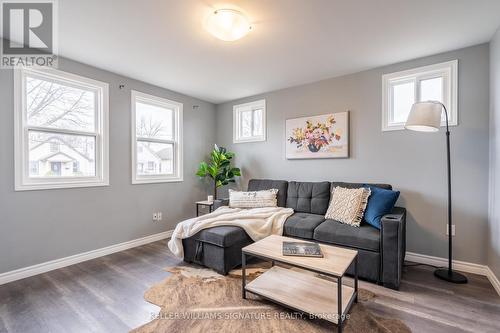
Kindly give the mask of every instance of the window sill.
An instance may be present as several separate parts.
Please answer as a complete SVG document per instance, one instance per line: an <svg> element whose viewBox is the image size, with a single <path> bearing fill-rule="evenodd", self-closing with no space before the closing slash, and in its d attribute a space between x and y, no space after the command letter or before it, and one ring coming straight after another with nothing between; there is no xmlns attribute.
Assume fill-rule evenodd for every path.
<svg viewBox="0 0 500 333"><path fill-rule="evenodd" d="M257 137L253 138L237 139L235 139L233 141L233 143L246 143L257 142L261 142L266 141L266 138L264 137Z"/></svg>
<svg viewBox="0 0 500 333"><path fill-rule="evenodd" d="M396 131L405 130L405 125L403 124L399 125L397 125L383 126L382 131L385 132ZM458 126L457 122L456 121L452 121L449 123L449 127L453 127ZM442 129L443 127L445 128L447 123L443 122L441 124Z"/></svg>
<svg viewBox="0 0 500 333"><path fill-rule="evenodd" d="M135 185L145 184L164 183L168 183L183 182L183 178L179 178L140 178L132 179L132 184Z"/></svg>
<svg viewBox="0 0 500 333"><path fill-rule="evenodd" d="M23 191L40 190L63 189L77 188L96 187L101 187L110 186L109 182L76 182L56 183L58 184L53 183L49 184L47 183L25 184L15 184L15 191Z"/></svg>

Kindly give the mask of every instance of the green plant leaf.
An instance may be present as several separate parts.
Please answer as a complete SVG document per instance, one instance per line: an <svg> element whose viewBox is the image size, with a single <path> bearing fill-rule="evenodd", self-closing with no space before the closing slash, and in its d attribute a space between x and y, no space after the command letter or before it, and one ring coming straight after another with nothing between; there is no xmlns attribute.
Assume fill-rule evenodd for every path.
<svg viewBox="0 0 500 333"><path fill-rule="evenodd" d="M231 160L235 155L235 154L226 150L226 148L214 145L214 149L210 152L210 162L201 162L197 171L196 175L200 177L206 177L208 176L214 179L216 187L227 185L231 182L235 183L234 177L241 176L241 172L239 168L236 168L231 165Z"/></svg>

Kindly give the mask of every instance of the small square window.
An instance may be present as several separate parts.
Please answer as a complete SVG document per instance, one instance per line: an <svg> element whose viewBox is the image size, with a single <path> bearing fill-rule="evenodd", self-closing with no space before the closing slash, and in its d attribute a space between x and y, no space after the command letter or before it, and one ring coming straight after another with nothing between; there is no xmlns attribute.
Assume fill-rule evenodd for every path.
<svg viewBox="0 0 500 333"><path fill-rule="evenodd" d="M458 124L457 101L458 60L427 66L399 72L383 75L382 80L383 82L382 131L399 130L403 129L412 106L416 101L439 101L445 105L449 114L449 126L455 126ZM442 118L442 126L445 126L445 117L443 113Z"/></svg>
<svg viewBox="0 0 500 333"><path fill-rule="evenodd" d="M233 106L233 139L234 143L265 141L266 139L266 125L265 116L266 108L265 99L253 102Z"/></svg>

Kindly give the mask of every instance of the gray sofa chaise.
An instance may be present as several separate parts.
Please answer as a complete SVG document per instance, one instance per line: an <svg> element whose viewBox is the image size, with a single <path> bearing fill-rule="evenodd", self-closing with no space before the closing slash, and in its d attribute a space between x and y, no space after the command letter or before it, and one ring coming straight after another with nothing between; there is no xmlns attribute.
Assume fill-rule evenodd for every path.
<svg viewBox="0 0 500 333"><path fill-rule="evenodd" d="M399 289L405 252L406 212L405 208L395 207L392 212L382 218L380 231L364 222L359 228L350 226L324 217L330 201L331 189L337 186L348 188L357 188L364 185L359 183L329 182L303 182L257 179L249 180L248 191L254 191L274 188L278 189L278 206L293 208L295 213L285 221L283 235L290 237L338 246L356 249L359 253L359 277L366 280L373 281L393 289ZM184 260L190 263L194 262L213 269L224 275L237 266L241 265L241 249L253 241L242 228L233 226L222 226L203 230L191 237L183 240L184 254ZM229 203L224 200L217 200L214 205L214 209ZM386 189L392 189L391 185L385 184L369 184ZM352 266L347 272L351 275L354 271Z"/></svg>

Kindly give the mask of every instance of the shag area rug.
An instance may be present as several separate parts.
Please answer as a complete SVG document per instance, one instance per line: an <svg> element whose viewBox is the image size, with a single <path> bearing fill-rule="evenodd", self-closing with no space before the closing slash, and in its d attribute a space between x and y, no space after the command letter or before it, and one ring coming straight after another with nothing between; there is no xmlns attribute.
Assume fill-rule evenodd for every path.
<svg viewBox="0 0 500 333"><path fill-rule="evenodd" d="M336 328L335 324L319 319L311 319L308 315L297 313L259 298L259 297L247 292L247 300L242 299L241 286L241 270L233 270L228 276L222 276L208 269L185 266L167 268L172 274L163 281L151 287L145 294L145 299L149 302L161 307L159 314L150 322L132 331L134 333L201 333L280 332L292 333L327 332L334 332ZM354 304L344 325L344 332L394 332L401 333L411 332L407 326L399 320L378 317L373 314L362 304L377 296L367 290L359 289L358 303ZM247 268L247 282L251 280L264 272L266 268Z"/></svg>

